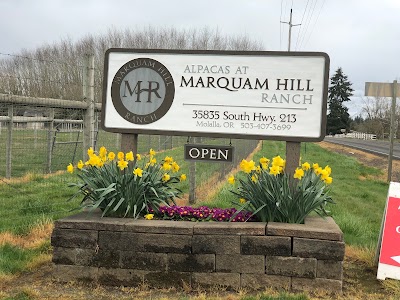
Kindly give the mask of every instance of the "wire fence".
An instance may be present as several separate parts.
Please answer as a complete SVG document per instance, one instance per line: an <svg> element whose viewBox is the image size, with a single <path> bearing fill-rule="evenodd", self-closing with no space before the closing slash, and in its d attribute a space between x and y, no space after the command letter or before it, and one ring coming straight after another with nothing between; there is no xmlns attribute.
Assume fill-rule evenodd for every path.
<svg viewBox="0 0 400 300"><path fill-rule="evenodd" d="M50 222L71 213L71 209L77 207L79 203L66 201L74 194L73 190L67 187L68 183L76 181L77 177L66 172L66 166L70 163L75 165L80 160L86 161L87 149L91 146L98 150L103 145L110 151L117 152L121 150L122 135L103 131L101 127L101 106L102 66L97 56L87 55L78 61L74 55L59 57L48 49L48 53L42 53L16 55L1 53L0 68L0 232L7 231L25 233L33 226ZM235 147L234 161L230 163L182 162L182 170L187 173L194 170L194 175L188 176L189 182L181 187L183 192L192 196L214 184L216 180L223 180L241 160L254 151L259 141L201 138L195 139L183 136L138 135L138 153L143 154L148 153L151 148L166 155L173 154L176 160L183 161L183 145L189 142L199 144L231 145ZM200 192L196 196L200 198L204 195Z"/></svg>
<svg viewBox="0 0 400 300"><path fill-rule="evenodd" d="M0 228L0 232L4 231L23 232L35 225L42 224L69 214L71 209L78 205L66 201L74 193L66 187L69 182L77 180L64 171L69 163L75 164L81 159L85 161L86 157L85 138L85 120L86 106L78 107L84 102L79 103L61 99L53 99L31 98L0 94ZM225 180L226 175L256 148L258 141L209 138L195 138L196 144L233 145L235 150L234 161L230 163L195 162L197 166L194 178L196 185L196 190L201 190L201 185L210 185L210 179ZM185 136L139 135L138 142L138 153L147 154L150 148L158 152L173 153L178 161L183 161L183 145L189 142L193 143L193 139ZM88 134L94 137L93 143L96 150L104 146L111 151L118 152L121 148L121 134L107 132L101 129L100 122L100 106L96 107L91 128L95 131ZM188 172L189 162L182 163L184 172ZM183 192L188 194L191 184L189 181Z"/></svg>

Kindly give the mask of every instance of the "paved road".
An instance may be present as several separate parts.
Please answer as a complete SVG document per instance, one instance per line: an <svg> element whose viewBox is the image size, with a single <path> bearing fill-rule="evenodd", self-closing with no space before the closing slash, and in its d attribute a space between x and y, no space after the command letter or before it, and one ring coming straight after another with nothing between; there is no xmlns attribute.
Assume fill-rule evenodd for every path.
<svg viewBox="0 0 400 300"><path fill-rule="evenodd" d="M375 140L364 140L349 138L339 138L325 137L324 141L338 144L347 146L365 151L379 155L388 156L389 150L389 142L385 141ZM400 143L395 141L394 145L393 158L400 160Z"/></svg>

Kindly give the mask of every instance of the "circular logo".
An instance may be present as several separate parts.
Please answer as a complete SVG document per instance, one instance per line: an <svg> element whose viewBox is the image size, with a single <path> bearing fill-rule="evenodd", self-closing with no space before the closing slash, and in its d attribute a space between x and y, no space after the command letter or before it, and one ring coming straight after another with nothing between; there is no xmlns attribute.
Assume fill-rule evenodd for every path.
<svg viewBox="0 0 400 300"><path fill-rule="evenodd" d="M137 124L150 124L160 119L167 113L171 106L174 98L175 90L174 82L171 74L165 66L156 60L148 58L139 58L130 61L123 65L118 71L114 77L111 88L111 93L112 101L116 110L123 118L132 123Z"/></svg>

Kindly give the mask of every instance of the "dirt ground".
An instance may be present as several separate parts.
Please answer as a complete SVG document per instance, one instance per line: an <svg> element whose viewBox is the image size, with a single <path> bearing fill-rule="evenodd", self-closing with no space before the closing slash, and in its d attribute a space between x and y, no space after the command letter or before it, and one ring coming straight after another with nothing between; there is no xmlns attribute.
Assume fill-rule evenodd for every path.
<svg viewBox="0 0 400 300"><path fill-rule="evenodd" d="M73 282L67 284L59 282L53 278L53 267L51 261L51 252L47 255L42 257L31 267L31 271L15 276L0 276L0 299L121 299L217 299L234 300L242 298L247 291L228 292L220 288L204 291L185 289L180 290L172 289L152 289L146 286L141 286L136 288L114 287L99 286L87 283ZM378 281L376 277L376 268L371 265L371 253L366 250L346 246L346 255L344 265L343 295L309 294L310 299L357 299L361 300L368 299L378 300L385 299L400 299L400 282L392 280ZM388 159L343 146L331 144L326 142L321 142L320 145L324 148L347 155L355 156L361 162L366 165L378 168L384 171L381 176L382 180L386 180L387 174L387 160ZM393 161L393 181L400 181L400 161Z"/></svg>

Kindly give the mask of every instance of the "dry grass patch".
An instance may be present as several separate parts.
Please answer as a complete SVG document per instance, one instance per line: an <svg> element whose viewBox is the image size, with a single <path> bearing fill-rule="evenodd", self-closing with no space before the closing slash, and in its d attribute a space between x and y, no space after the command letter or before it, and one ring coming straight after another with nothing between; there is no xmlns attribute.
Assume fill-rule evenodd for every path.
<svg viewBox="0 0 400 300"><path fill-rule="evenodd" d="M20 236L22 235L16 235L9 232L4 232L0 233L0 246L7 244L18 247L26 249L31 249L36 248L43 244L49 238L54 227L53 223L48 223L35 227L26 235Z"/></svg>
<svg viewBox="0 0 400 300"><path fill-rule="evenodd" d="M374 265L375 255L375 249L363 247L348 245L346 245L345 251L345 255L350 259L354 260L355 261L359 261L365 264L369 267L372 268L377 267Z"/></svg>
<svg viewBox="0 0 400 300"><path fill-rule="evenodd" d="M5 184L10 184L27 183L38 178L38 177L47 179L48 178L66 173L67 172L63 170L59 170L48 174L41 174L29 172L24 175L25 176L19 177L14 177L9 179L5 178L1 178L0 183L0 185Z"/></svg>

